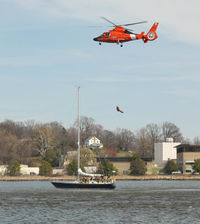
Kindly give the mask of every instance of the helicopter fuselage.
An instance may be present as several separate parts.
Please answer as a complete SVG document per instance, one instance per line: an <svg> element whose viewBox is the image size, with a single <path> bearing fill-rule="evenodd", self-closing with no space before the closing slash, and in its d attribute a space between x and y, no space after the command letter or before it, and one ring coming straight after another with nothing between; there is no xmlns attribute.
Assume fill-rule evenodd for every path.
<svg viewBox="0 0 200 224"><path fill-rule="evenodd" d="M104 42L115 43L119 43L135 40L137 39L136 35L131 33L127 31L126 30L125 28L121 27L116 27L112 30L107 31L109 32L105 32L101 35L100 36L93 39L95 41Z"/></svg>

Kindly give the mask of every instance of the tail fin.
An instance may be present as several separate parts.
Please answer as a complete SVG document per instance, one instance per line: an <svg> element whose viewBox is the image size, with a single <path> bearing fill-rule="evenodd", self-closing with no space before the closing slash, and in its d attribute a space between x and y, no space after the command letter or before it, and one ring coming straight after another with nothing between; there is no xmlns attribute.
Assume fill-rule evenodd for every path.
<svg viewBox="0 0 200 224"><path fill-rule="evenodd" d="M145 36L144 34L142 38L145 44L146 43L149 41L152 41L156 39L158 36L156 32L157 28L159 24L158 22L155 22L151 28Z"/></svg>

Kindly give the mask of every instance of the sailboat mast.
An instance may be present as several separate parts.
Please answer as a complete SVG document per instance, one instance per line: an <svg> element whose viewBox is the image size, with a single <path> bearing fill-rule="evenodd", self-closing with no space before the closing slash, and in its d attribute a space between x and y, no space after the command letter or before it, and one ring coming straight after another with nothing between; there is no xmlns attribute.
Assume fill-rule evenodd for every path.
<svg viewBox="0 0 200 224"><path fill-rule="evenodd" d="M80 87L78 87L78 119L77 117L78 123L78 167L77 167L79 171L80 165ZM78 182L80 179L79 173L78 172Z"/></svg>

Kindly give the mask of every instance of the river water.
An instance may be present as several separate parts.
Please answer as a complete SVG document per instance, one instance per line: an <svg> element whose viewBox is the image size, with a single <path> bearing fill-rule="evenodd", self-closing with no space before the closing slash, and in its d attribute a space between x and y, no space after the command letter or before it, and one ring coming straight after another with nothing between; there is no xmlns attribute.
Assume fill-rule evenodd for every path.
<svg viewBox="0 0 200 224"><path fill-rule="evenodd" d="M26 181L14 182L10 181L6 182L0 181L0 224L9 223L16 224L59 223L57 224L68 223L92 224L97 223L111 223L122 224L133 223L164 224L179 223L177 224L188 223L195 224L200 222L200 181L167 181L163 180L159 181L156 180L152 181L118 181L116 190L88 190L56 189L49 181Z"/></svg>

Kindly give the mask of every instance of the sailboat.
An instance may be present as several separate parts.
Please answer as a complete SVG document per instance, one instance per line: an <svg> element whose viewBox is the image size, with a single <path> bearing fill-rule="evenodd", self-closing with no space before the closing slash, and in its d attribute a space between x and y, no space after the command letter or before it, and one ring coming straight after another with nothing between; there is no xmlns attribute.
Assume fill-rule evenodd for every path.
<svg viewBox="0 0 200 224"><path fill-rule="evenodd" d="M115 179L113 179L109 177L105 178L102 174L91 174L83 172L80 167L80 87L78 87L78 152L77 154L78 158L77 163L78 161L77 171L78 175L77 176L77 180L73 182L68 182L62 181L56 182L58 181L52 181L51 183L57 188L82 188L89 189L93 188L108 189L113 189L116 187L115 183Z"/></svg>

